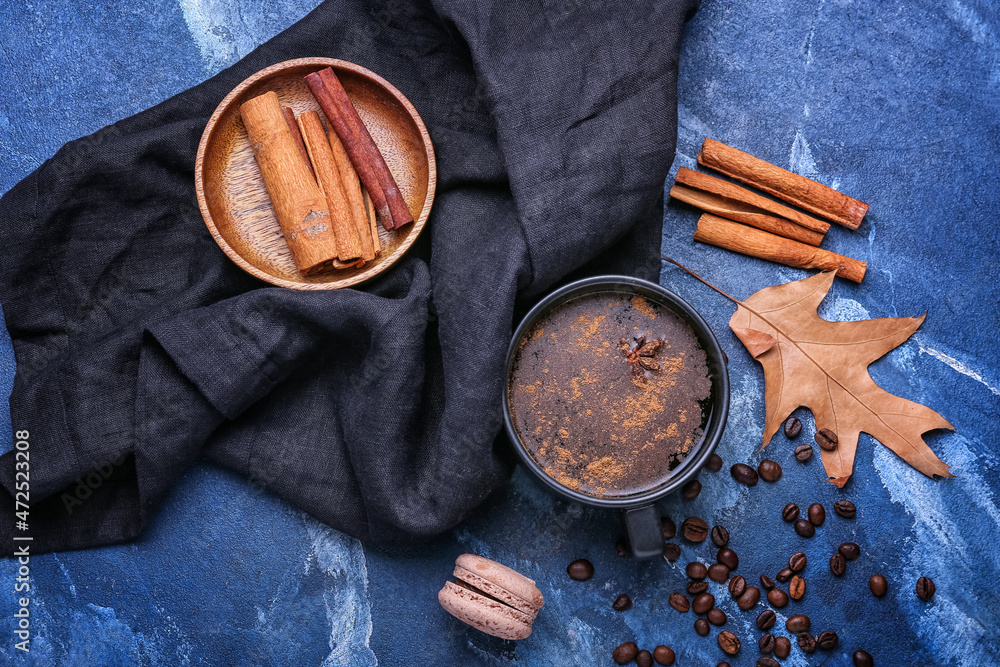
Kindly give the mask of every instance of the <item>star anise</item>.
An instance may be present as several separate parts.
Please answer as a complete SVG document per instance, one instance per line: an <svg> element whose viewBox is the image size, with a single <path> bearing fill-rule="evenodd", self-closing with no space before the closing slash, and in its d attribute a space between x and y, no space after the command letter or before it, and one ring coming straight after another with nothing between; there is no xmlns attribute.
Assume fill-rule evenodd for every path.
<svg viewBox="0 0 1000 667"><path fill-rule="evenodd" d="M629 341L623 338L619 344L619 348L625 356L626 361L632 366L633 375L642 375L642 370L655 371L659 370L660 366L654 358L662 345L662 340L654 339L647 342L645 336L641 336Z"/></svg>

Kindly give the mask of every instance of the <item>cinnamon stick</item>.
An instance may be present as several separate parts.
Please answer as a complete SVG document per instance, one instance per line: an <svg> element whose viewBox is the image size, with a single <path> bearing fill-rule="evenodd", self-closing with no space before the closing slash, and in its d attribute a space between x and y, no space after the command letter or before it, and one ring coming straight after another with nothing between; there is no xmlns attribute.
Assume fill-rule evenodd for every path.
<svg viewBox="0 0 1000 667"><path fill-rule="evenodd" d="M857 229L869 208L868 204L848 196L813 180L791 172L717 141L706 138L698 157L699 164L715 170L832 221L852 229Z"/></svg>
<svg viewBox="0 0 1000 667"><path fill-rule="evenodd" d="M305 76L307 84L320 105L335 132L343 143L362 182L372 198L384 228L391 231L414 220L384 159L331 67Z"/></svg>
<svg viewBox="0 0 1000 667"><path fill-rule="evenodd" d="M288 124L289 129L303 159L308 166L311 174L315 177L315 173L313 169L295 117L294 112L290 107L282 107L282 111Z"/></svg>
<svg viewBox="0 0 1000 667"><path fill-rule="evenodd" d="M358 175L342 143L334 131L328 137L341 185L350 210L351 218L361 242L362 258L367 261L373 260L377 253L371 238L370 226Z"/></svg>
<svg viewBox="0 0 1000 667"><path fill-rule="evenodd" d="M676 175L676 183L670 192L670 196L717 215L811 245L818 246L831 225L784 206L741 187L710 175L681 167Z"/></svg>
<svg viewBox="0 0 1000 667"><path fill-rule="evenodd" d="M370 226L370 232L372 237L373 247L376 255L381 254L381 243L379 235L378 226L374 207L371 199L367 191L363 191L365 209L366 211Z"/></svg>
<svg viewBox="0 0 1000 667"><path fill-rule="evenodd" d="M706 212L699 219L694 240L748 255L794 267L827 270L838 270L838 276L860 283L865 275L867 263L860 261L721 218Z"/></svg>
<svg viewBox="0 0 1000 667"><path fill-rule="evenodd" d="M337 240L333 234L327 201L298 151L276 93L272 91L241 104L241 115L277 219L290 249L297 268L303 274L310 275L327 267L337 256Z"/></svg>

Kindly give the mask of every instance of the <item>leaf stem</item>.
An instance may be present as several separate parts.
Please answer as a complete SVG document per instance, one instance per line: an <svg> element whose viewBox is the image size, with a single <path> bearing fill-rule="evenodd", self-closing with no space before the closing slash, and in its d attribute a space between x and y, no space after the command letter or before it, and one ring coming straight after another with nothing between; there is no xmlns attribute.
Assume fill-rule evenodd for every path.
<svg viewBox="0 0 1000 667"><path fill-rule="evenodd" d="M661 254L661 259L678 267L687 273L723 296L735 303L742 305L742 302L734 298L710 283L695 273L678 262Z"/></svg>

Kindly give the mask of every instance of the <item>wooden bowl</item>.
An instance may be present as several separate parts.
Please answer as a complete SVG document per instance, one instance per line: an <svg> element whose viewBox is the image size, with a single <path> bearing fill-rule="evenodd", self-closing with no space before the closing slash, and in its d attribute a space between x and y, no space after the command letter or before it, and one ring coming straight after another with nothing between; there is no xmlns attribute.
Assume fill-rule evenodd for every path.
<svg viewBox="0 0 1000 667"><path fill-rule="evenodd" d="M375 277L396 262L414 242L426 224L435 194L436 168L433 148L425 126L411 103L387 81L359 65L329 58L304 58L277 63L247 78L225 97L212 115L201 138L195 165L196 192L201 213L215 241L236 264L256 277L279 286L305 290L335 289L355 285ZM382 253L364 267L330 271L307 277L298 272L273 210L240 115L240 104L269 91L276 91L283 106L291 107L297 115L311 109L323 114L302 77L332 66L385 159L414 218L414 223L390 232L379 227Z"/></svg>

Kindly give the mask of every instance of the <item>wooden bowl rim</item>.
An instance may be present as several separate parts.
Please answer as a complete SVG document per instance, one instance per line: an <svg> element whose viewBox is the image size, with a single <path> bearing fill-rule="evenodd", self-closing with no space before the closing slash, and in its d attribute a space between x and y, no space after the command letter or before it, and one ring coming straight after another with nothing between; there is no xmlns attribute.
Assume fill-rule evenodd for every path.
<svg viewBox="0 0 1000 667"><path fill-rule="evenodd" d="M381 76L358 64L338 59L319 57L311 57L288 60L273 64L255 73L236 86L218 105L209 120L202 134L196 155L195 172L196 195L203 219L213 238L226 255L242 269L260 279L278 286L300 290L323 290L350 287L372 279L395 264L417 239L426 224L435 195L436 187L436 162L430 137L425 125L412 103L394 86ZM424 144L428 166L428 186L423 206L406 238L394 252L369 270L363 270L353 276L329 282L311 283L288 280L266 272L251 264L230 246L218 229L209 209L205 193L204 172L204 160L208 144L222 115L241 93L262 79L284 70L303 66L315 66L317 70L327 67L350 71L373 82L391 95L403 106L415 124ZM330 273L331 278L335 278L337 273Z"/></svg>

